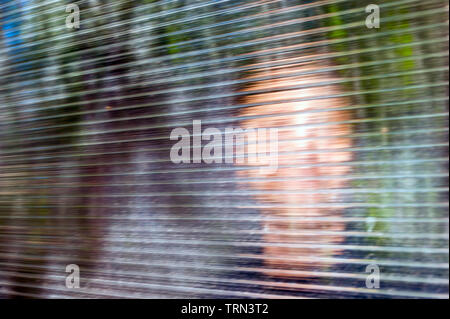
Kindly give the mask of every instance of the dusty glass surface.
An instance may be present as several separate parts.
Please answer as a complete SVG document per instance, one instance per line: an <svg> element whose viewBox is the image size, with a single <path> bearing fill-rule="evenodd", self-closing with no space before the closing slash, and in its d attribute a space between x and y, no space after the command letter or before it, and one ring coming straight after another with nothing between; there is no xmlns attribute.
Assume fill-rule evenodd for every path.
<svg viewBox="0 0 450 319"><path fill-rule="evenodd" d="M80 28L67 28L65 7L72 2L60 0L0 0L0 297L56 298L63 297L210 298L318 297L339 298L448 298L448 1L393 0L389 1L209 0L75 1L80 10ZM264 163L228 161L224 150L215 162L174 163L171 152L176 141L169 138L175 128L184 128L193 134L193 121L201 121L201 132L210 128L221 134L228 128L252 129L277 128L277 152L264 159L276 161L276 169L268 170ZM78 265L81 271L81 288L65 288L68 264ZM250 146L260 142L256 135L243 140L242 156L248 159L266 150ZM380 28L368 28L366 7L375 2L380 8ZM368 266L377 265L381 274L380 288L367 287ZM196 147L203 151L209 140L205 139ZM189 150L195 153L193 135Z"/></svg>

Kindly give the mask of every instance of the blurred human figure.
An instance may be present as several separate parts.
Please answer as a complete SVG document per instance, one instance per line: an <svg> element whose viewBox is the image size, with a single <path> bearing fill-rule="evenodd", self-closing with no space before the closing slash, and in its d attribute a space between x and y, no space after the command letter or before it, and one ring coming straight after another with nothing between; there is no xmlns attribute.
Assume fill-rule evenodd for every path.
<svg viewBox="0 0 450 319"><path fill-rule="evenodd" d="M342 199L331 190L345 187L345 179L343 175L348 174L351 168L344 163L351 161L351 152L344 149L351 147L352 141L347 137L351 132L351 125L343 123L351 118L349 112L338 109L349 105L349 101L345 98L335 96L343 92L339 85L322 83L336 80L331 73L321 71L325 64L317 62L301 63L296 59L291 58L255 64L259 71L247 78L256 80L245 89L249 94L244 97L244 104L262 104L243 109L238 116L245 118L241 123L243 129L279 127L278 146L278 170L252 169L241 171L241 176L252 180L247 183L253 190L262 191L254 198L263 203L267 203L277 207L263 209L264 249L264 262L269 269L263 270L267 275L286 276L290 274L275 268L305 271L319 270L328 263L323 259L340 253L337 249L327 249L327 245L337 244L345 240L341 233L345 228L345 224L338 220L342 215L343 208L335 205ZM284 66L272 66L274 61ZM298 276L311 277L307 273ZM252 91L262 92L255 95Z"/></svg>

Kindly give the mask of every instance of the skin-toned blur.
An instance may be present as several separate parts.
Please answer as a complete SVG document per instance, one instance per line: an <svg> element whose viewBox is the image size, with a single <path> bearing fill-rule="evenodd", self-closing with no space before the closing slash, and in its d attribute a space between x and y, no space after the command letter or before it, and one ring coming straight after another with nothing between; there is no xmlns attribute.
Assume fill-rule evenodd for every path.
<svg viewBox="0 0 450 319"><path fill-rule="evenodd" d="M264 240L268 243L264 247L264 263L270 269L263 272L271 275L308 277L313 276L310 272L330 263L326 258L339 254L339 249L321 248L320 244L334 245L343 242L344 238L341 232L346 229L342 219L341 197L331 191L346 187L344 176L350 172L350 167L344 164L352 160L352 153L346 150L352 146L352 140L347 137L351 132L351 127L346 123L350 118L350 114L345 110L338 110L350 105L348 98L330 98L343 92L338 85L325 84L337 79L331 73L322 71L327 66L323 63L300 63L286 59L281 67L272 67L270 62L261 63L262 70L252 76L256 78L269 78L248 86L248 91L259 90L269 92L245 96L245 103L260 103L264 105L244 109L239 115L243 117L264 116L259 118L241 121L245 129L281 127L278 136L278 169L274 172L267 169L240 171L241 175L252 180L256 178L261 180L247 183L251 189L265 192L255 197L259 202L272 204L276 207L262 209L263 217ZM299 74L286 79L279 77L287 74ZM298 86L303 88L284 90L279 88ZM305 60L319 58L316 56L306 56ZM293 102L280 102L293 99Z"/></svg>

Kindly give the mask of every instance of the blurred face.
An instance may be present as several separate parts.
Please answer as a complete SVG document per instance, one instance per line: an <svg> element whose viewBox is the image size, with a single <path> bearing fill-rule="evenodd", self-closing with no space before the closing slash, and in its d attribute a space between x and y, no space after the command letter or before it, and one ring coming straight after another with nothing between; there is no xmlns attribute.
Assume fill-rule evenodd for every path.
<svg viewBox="0 0 450 319"><path fill-rule="evenodd" d="M350 105L345 98L316 98L326 96L335 95L342 92L337 85L326 85L250 95L245 97L245 103L260 103L264 105L245 109L238 116L252 116L256 118L241 121L244 128L262 128L281 127L278 136L278 168L275 172L254 169L241 171L241 176L260 180L247 183L253 190L261 191L260 195L253 196L260 202L274 207L261 209L268 220L263 219L264 239L267 244L264 248L265 273L274 276L301 277L311 277L310 271L329 266L328 258L339 253L337 249L318 248L314 245L325 244L337 244L345 238L338 233L345 229L344 223L338 220L326 221L331 218L340 219L344 207L337 205L340 197L331 190L345 186L345 179L341 176L347 174L351 168L342 163L351 161L351 153L342 149L351 148L351 140L345 136L351 133L350 125L343 123L351 118L349 113L338 108ZM331 74L320 71L322 66L317 63L302 64L294 63L279 68L267 66L253 76L255 79L262 76L273 77L275 79L255 82L247 91L260 91L297 86L306 86L332 80ZM276 79L276 76L294 73L314 72L312 74ZM277 270L276 267L290 269L293 271ZM330 108L338 110L323 111Z"/></svg>

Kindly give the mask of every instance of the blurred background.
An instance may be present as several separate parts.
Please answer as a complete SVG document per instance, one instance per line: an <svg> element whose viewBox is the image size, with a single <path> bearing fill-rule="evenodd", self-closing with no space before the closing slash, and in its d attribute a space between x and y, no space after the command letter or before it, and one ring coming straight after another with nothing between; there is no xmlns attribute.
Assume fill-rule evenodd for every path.
<svg viewBox="0 0 450 319"><path fill-rule="evenodd" d="M312 1L290 0L118 0L114 1L0 0L0 298L448 298L448 0L332 0ZM191 130L193 120L202 120L202 127L279 128L278 170L270 173L248 164L173 164L170 159L170 132L178 126ZM80 7L80 28L66 28L66 5L73 3ZM366 28L366 6L373 3L380 7L380 28ZM66 288L67 264L80 266L80 288ZM378 265L381 275L379 289L367 288L367 265Z"/></svg>

